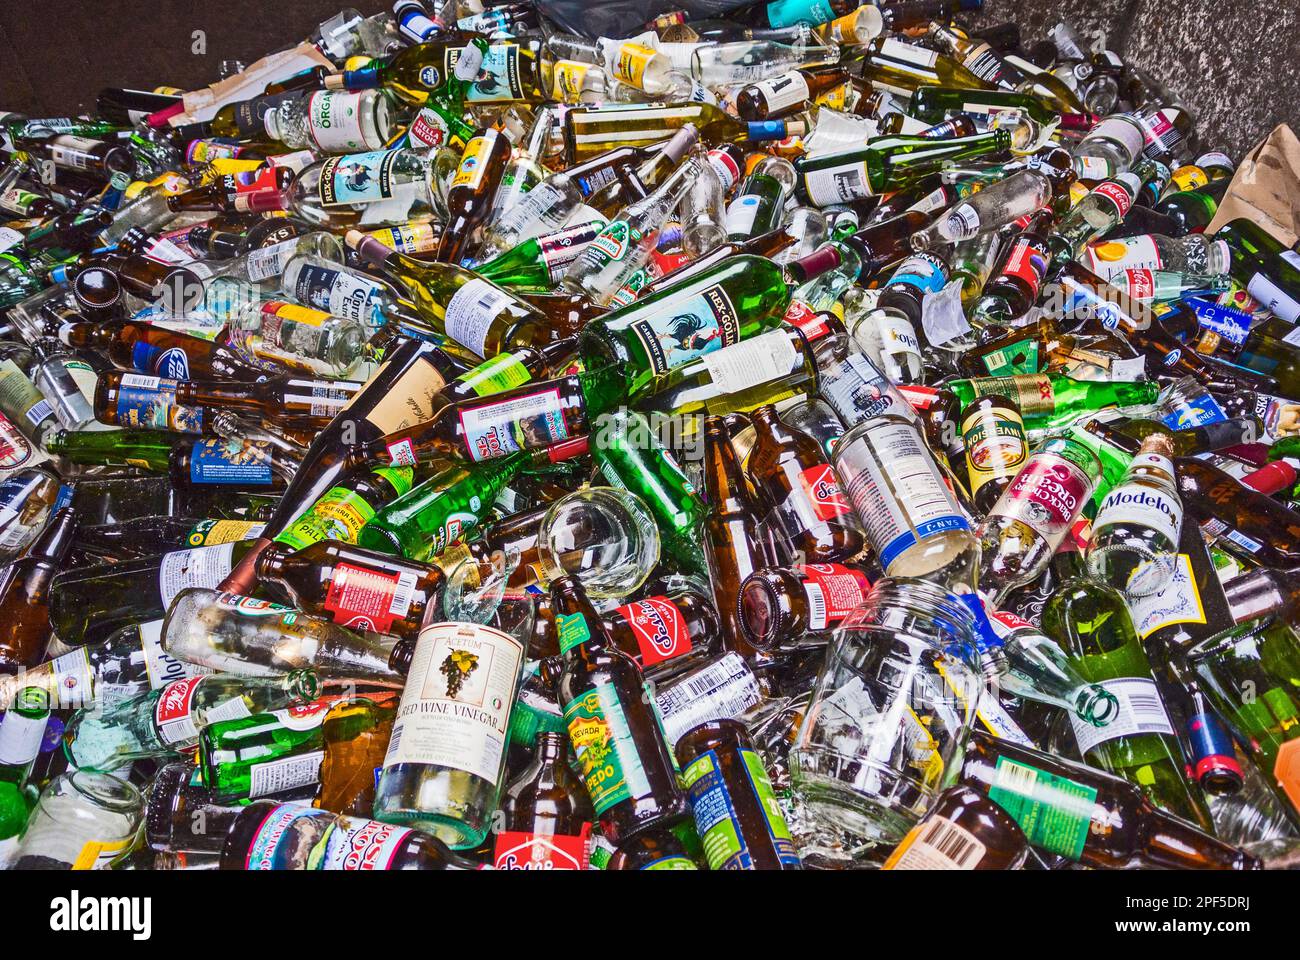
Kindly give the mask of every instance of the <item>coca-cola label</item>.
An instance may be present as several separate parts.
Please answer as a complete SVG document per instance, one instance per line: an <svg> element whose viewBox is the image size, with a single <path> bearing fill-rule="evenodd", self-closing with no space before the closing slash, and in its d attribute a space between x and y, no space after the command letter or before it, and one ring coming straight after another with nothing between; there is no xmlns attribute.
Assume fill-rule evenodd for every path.
<svg viewBox="0 0 1300 960"><path fill-rule="evenodd" d="M656 595L618 608L614 611L625 619L635 635L640 653L642 666L647 667L691 652L692 644L683 617L675 604L666 597Z"/></svg>
<svg viewBox="0 0 1300 960"><path fill-rule="evenodd" d="M1122 184L1114 181L1107 181L1094 188L1094 193L1105 197L1113 203L1120 219L1126 216L1132 204L1132 197Z"/></svg>
<svg viewBox="0 0 1300 960"><path fill-rule="evenodd" d="M188 740L197 735L197 728L191 717L194 693L205 678L198 676L175 681L163 687L155 706L155 721L160 737L165 743L172 744Z"/></svg>
<svg viewBox="0 0 1300 960"><path fill-rule="evenodd" d="M829 520L850 512L851 507L830 464L819 464L803 470L800 476L802 485L806 492L816 517L821 520Z"/></svg>
<svg viewBox="0 0 1300 960"><path fill-rule="evenodd" d="M998 516L1022 521L1054 546L1065 533L1090 495L1092 485L1087 475L1074 463L1055 453L1046 452L1037 454L1012 482L992 512Z"/></svg>
<svg viewBox="0 0 1300 960"><path fill-rule="evenodd" d="M1125 271L1126 286L1128 295L1134 299L1144 301L1152 300L1155 296L1155 276L1152 270L1146 269L1131 269Z"/></svg>
<svg viewBox="0 0 1300 960"><path fill-rule="evenodd" d="M591 844L591 824L585 823L578 835L538 834L520 831L506 831L497 835L494 851L494 867L500 870L584 870L588 868Z"/></svg>

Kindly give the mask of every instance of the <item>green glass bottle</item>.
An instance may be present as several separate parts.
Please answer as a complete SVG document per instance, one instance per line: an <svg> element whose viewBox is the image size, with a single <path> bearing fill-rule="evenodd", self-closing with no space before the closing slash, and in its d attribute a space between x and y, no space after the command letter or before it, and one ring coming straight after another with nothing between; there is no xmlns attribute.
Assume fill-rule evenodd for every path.
<svg viewBox="0 0 1300 960"><path fill-rule="evenodd" d="M323 751L322 722L337 698L323 697L301 705L212 724L202 730L199 737L199 769L203 783L213 794L214 801L220 803L246 801L317 783Z"/></svg>
<svg viewBox="0 0 1300 960"><path fill-rule="evenodd" d="M604 220L596 219L541 236L530 238L474 268L480 276L501 287L536 292L548 292L556 286L568 268L589 242L599 235L606 225Z"/></svg>
<svg viewBox="0 0 1300 960"><path fill-rule="evenodd" d="M966 113L983 116L1023 114L1038 123L1045 125L1056 121L1060 116L1041 99L1031 94L999 90L975 90L953 87L928 85L916 89L909 98L906 114L929 124L938 124L952 114Z"/></svg>
<svg viewBox="0 0 1300 960"><path fill-rule="evenodd" d="M593 430L593 456L602 476L613 486L629 491L642 499L650 509L660 529L665 555L674 559L685 570L707 576L707 565L700 542L701 528L708 511L691 482L669 452L658 440L648 419L640 412L621 408L598 419Z"/></svg>
<svg viewBox="0 0 1300 960"><path fill-rule="evenodd" d="M892 136L875 138L864 146L810 157L801 157L794 165L798 175L796 194L802 201L822 207L864 199L906 187L928 175L938 172L949 162L984 156L1007 150L1013 145L1013 134L1003 128L984 133L943 140L935 140L917 136Z"/></svg>
<svg viewBox="0 0 1300 960"><path fill-rule="evenodd" d="M1140 788L1153 804L1212 833L1212 821L1202 796L1190 787L1184 772L1186 766L1178 740L1153 675L1151 664L1135 629L1123 596L1112 588L1086 577L1078 550L1059 551L1052 563L1063 581L1043 609L1042 628L1071 658L1072 665L1085 680L1100 684L1120 702L1120 713L1102 728L1071 720L1081 755L1088 764L1122 777Z"/></svg>
<svg viewBox="0 0 1300 960"><path fill-rule="evenodd" d="M44 688L29 685L16 693L9 708L0 721L0 841L19 834L26 824L35 795L24 790L34 762L38 755L50 713L50 695Z"/></svg>
<svg viewBox="0 0 1300 960"><path fill-rule="evenodd" d="M1154 381L1121 382L1076 380L1062 374L1040 373L1015 375L1010 377L988 377L953 380L947 384L963 408L979 396L996 395L1010 397L1018 402L1027 430L1049 429L1067 425L1089 412L1112 406L1127 407L1154 404L1158 399L1160 388Z"/></svg>
<svg viewBox="0 0 1300 960"><path fill-rule="evenodd" d="M542 89L536 43L503 42L484 47L442 40L434 40L404 48L392 56L376 61L359 70L345 71L325 79L326 89L359 90L384 85L406 103L423 104L436 92L443 100L449 99L444 80L459 73L467 80L450 92L453 98L458 91L471 105L520 101L540 102L546 98ZM470 58L473 70L456 68L463 58Z"/></svg>

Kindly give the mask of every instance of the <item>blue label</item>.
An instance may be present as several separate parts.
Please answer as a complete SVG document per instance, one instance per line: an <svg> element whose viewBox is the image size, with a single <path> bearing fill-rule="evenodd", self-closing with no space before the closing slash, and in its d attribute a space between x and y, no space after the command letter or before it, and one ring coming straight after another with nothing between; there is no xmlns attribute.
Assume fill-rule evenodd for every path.
<svg viewBox="0 0 1300 960"><path fill-rule="evenodd" d="M667 310L659 309L647 317L633 321L628 328L641 343L652 371L657 375L690 362L706 354L733 344L739 340L740 320L737 311L723 288L715 284L684 300L666 301Z"/></svg>
<svg viewBox="0 0 1300 960"><path fill-rule="evenodd" d="M890 279L886 289L902 286L910 287L922 293L937 293L942 290L946 283L946 274L943 264L935 257L928 255L914 255L907 258L896 270Z"/></svg>
<svg viewBox="0 0 1300 960"><path fill-rule="evenodd" d="M131 363L136 370L171 380L188 381L190 377L188 358L183 349L175 347L164 350L142 340L137 342L132 346Z"/></svg>
<svg viewBox="0 0 1300 960"><path fill-rule="evenodd" d="M273 481L270 460L269 444L261 441L250 441L213 439L196 442L191 452L190 479L195 484L227 484L270 485Z"/></svg>
<svg viewBox="0 0 1300 960"><path fill-rule="evenodd" d="M1188 402L1179 403L1177 409L1162 416L1161 422L1172 429L1180 429L1224 421L1229 418L1211 394L1205 393Z"/></svg>
<svg viewBox="0 0 1300 960"><path fill-rule="evenodd" d="M969 524L963 517L956 515L945 515L916 526L916 533L909 531L901 534L883 548L880 552L881 566L887 569L897 557L912 546L931 535L951 530L969 530Z"/></svg>
<svg viewBox="0 0 1300 960"><path fill-rule="evenodd" d="M491 45L484 55L478 74L468 87L466 101L472 103L506 102L523 99L523 89L519 73L519 45L515 43ZM445 51L444 66L447 73L452 74L464 48L449 48Z"/></svg>
<svg viewBox="0 0 1300 960"><path fill-rule="evenodd" d="M115 411L117 422L120 426L137 429L154 429L197 434L202 433L202 409L182 406L176 402L176 381L163 380L157 387L123 385L119 387Z"/></svg>
<svg viewBox="0 0 1300 960"><path fill-rule="evenodd" d="M1214 333L1236 345L1244 344L1249 332L1253 318L1251 314L1198 297L1192 297L1185 301L1195 311L1200 327Z"/></svg>
<svg viewBox="0 0 1300 960"><path fill-rule="evenodd" d="M71 505L76 490L70 485L64 484L60 486L52 511L54 513Z"/></svg>
<svg viewBox="0 0 1300 960"><path fill-rule="evenodd" d="M399 151L372 151L364 153L344 155L328 159L322 167L317 189L320 201L325 206L367 203L391 198L393 194L392 169Z"/></svg>

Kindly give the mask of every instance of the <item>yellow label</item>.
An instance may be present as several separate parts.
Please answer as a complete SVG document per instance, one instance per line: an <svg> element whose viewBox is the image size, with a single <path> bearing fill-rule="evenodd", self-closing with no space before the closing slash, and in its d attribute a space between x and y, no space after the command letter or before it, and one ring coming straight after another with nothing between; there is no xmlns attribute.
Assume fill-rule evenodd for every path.
<svg viewBox="0 0 1300 960"><path fill-rule="evenodd" d="M1075 180L1070 184L1069 191L1071 206L1075 205L1091 192L1079 180Z"/></svg>
<svg viewBox="0 0 1300 960"><path fill-rule="evenodd" d="M1207 184L1209 180L1208 176L1204 170L1198 166L1191 164L1179 168L1172 173L1171 178L1172 182L1178 187L1179 191L1191 190Z"/></svg>
<svg viewBox="0 0 1300 960"><path fill-rule="evenodd" d="M845 83L822 93L815 98L814 103L838 110L844 109L849 91L852 89L851 84Z"/></svg>
<svg viewBox="0 0 1300 960"><path fill-rule="evenodd" d="M125 464L129 466L145 469L150 469L150 464L145 460L137 458L125 458Z"/></svg>
<svg viewBox="0 0 1300 960"><path fill-rule="evenodd" d="M646 67L658 52L639 43L625 43L620 46L614 66L614 73L617 78L631 85L641 88L643 83Z"/></svg>
<svg viewBox="0 0 1300 960"><path fill-rule="evenodd" d="M405 253L418 253L432 251L437 245L438 238L431 223L414 222L393 227L372 231L369 235L390 248Z"/></svg>
<svg viewBox="0 0 1300 960"><path fill-rule="evenodd" d="M201 524L199 528L190 534L189 541L191 546L217 545L244 540L253 528L261 528L263 524L251 521L217 520L209 526Z"/></svg>
<svg viewBox="0 0 1300 960"><path fill-rule="evenodd" d="M119 840L103 842L99 841L90 841L83 846L72 866L72 870L90 870L105 866L122 852L129 845L131 837Z"/></svg>
<svg viewBox="0 0 1300 960"><path fill-rule="evenodd" d="M189 183L185 178L174 172L167 172L153 179L148 185L160 187L166 195L177 195L189 189Z"/></svg>
<svg viewBox="0 0 1300 960"><path fill-rule="evenodd" d="M226 157L215 157L209 161L209 170L214 177L257 171L264 166L264 161L256 159L246 159Z"/></svg>
<svg viewBox="0 0 1300 960"><path fill-rule="evenodd" d="M464 151L456 174L451 183L451 187L462 186L477 187L483 176L491 147L488 135L473 137Z"/></svg>
<svg viewBox="0 0 1300 960"><path fill-rule="evenodd" d="M355 542L361 529L374 515L366 516L349 498L331 499L326 497L318 501L314 507L314 512L323 518L335 521L343 526L349 535L349 542Z"/></svg>
<svg viewBox="0 0 1300 960"><path fill-rule="evenodd" d="M579 101L580 96L590 64L567 60L555 62L553 70L552 99L566 103L575 103Z"/></svg>
<svg viewBox="0 0 1300 960"><path fill-rule="evenodd" d="M330 317L329 313L300 305L283 302L277 302L272 310L266 311L281 319L292 321L319 328Z"/></svg>

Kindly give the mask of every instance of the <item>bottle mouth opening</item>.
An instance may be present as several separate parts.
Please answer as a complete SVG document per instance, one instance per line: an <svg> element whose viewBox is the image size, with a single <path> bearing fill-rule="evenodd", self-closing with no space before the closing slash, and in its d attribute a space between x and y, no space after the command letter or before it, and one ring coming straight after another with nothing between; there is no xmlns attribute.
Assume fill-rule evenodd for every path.
<svg viewBox="0 0 1300 960"><path fill-rule="evenodd" d="M1079 716L1087 722L1096 727L1107 726L1119 713L1118 699L1103 687L1094 684L1080 692L1076 705Z"/></svg>

